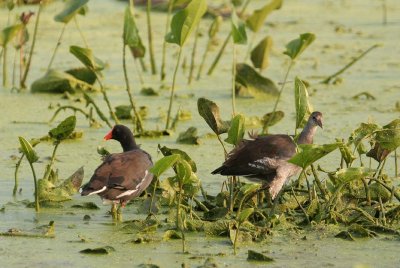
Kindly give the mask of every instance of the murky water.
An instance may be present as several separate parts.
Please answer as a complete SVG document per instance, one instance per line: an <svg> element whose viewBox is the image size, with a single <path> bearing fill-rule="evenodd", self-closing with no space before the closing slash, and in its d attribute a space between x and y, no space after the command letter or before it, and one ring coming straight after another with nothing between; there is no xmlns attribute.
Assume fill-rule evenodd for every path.
<svg viewBox="0 0 400 268"><path fill-rule="evenodd" d="M6 204L13 201L12 194L15 160L11 157L18 154L18 136L29 138L44 136L54 124L46 124L55 111L47 109L51 105L70 103L56 95L40 95L27 92L16 93L1 87L0 94L0 205L6 205L5 212L0 213L0 232L13 227L28 230L55 220L56 239L36 239L0 237L1 266L16 267L79 267L135 265L153 263L165 267L180 267L182 262L195 267L203 263L209 255L222 267L243 267L253 265L246 261L248 248L263 252L275 259L270 267L355 267L362 264L371 267L398 267L398 239L382 237L348 242L333 238L333 233L316 227L306 231L275 232L267 243L241 245L237 256L233 255L228 238L205 238L195 233L187 236L189 254L182 254L180 241L157 242L139 245L127 243L132 237L120 230L119 226L110 225L111 219L105 216L108 206L102 206L98 211L88 211L70 208L72 204L87 201L102 203L96 196L84 198L76 196L72 202L64 203L64 210L46 209L36 215L33 209ZM400 115L395 109L396 101L400 101L398 74L400 70L399 20L400 2L388 0L388 24L382 25L381 1L363 0L349 1L310 0L306 1L285 1L282 9L272 14L256 41L269 34L275 40L270 66L263 74L275 81L282 80L289 61L283 54L285 44L304 32L316 33L317 39L300 58L289 76L291 82L296 75L311 82L310 94L313 107L324 114L324 129L316 134L315 143L330 143L336 138L346 138L362 122L372 121L383 126ZM123 78L121 55L122 48L121 37L125 2L96 0L89 3L90 11L86 17L79 17L80 26L96 56L107 62L109 66L104 72L104 83L110 88L108 92L112 105L128 104ZM220 105L222 117L229 118L231 113L230 94L231 52L232 47L228 46L222 61L213 75L187 85L187 70L178 74L179 79L174 111L179 107L192 112L192 120L178 123L177 133L191 126L197 127L201 137L211 131L197 112L196 102L198 97L207 97ZM102 139L109 128L91 129L83 116L78 116L77 129L85 132L81 140L60 144L56 164L61 178L66 178L81 166L85 166L85 180L89 179L91 172L101 162L95 148L99 145L105 146L111 151L120 151L119 144L113 141L105 143ZM157 160L161 157L157 152L157 144L184 149L198 164L198 176L209 193L218 193L223 178L209 174L223 159L223 152L215 138L203 138L200 146L179 145L175 143L176 135L159 139L139 139L139 143ZM63 5L57 2L46 7L43 14L29 82L33 81L44 74L62 25L53 21L53 17ZM160 97L145 97L137 94L140 87L133 62L129 61L129 70L138 105L148 105L150 113L145 127L152 129L162 129L166 123L159 117L167 111L169 91L160 90ZM60 69L81 66L68 51L70 45L84 45L75 26L72 22L67 28L53 66ZM293 133L294 123L293 86L290 82L286 88L278 108L284 111L286 115L283 121L270 130L276 133ZM369 47L378 43L384 45L373 51L341 76L343 83L334 87L316 84L325 76L332 74ZM273 100L237 99L237 110L247 116L261 115L272 110ZM161 38L164 34L165 14L156 13L153 18L157 65L161 63ZM28 164L24 161L20 173L22 191L17 200L32 199L33 184ZM78 253L81 249L111 245L117 250L108 256L85 256ZM34 166L41 175L51 153L52 145L46 142L36 148L42 161ZM176 46L168 45L168 65L166 85L170 85L176 52ZM331 170L336 168L339 157L337 152L320 162L325 169ZM124 212L125 219L145 218L147 215L136 214L136 205L131 205ZM145 74L145 83L157 90L160 85L158 77ZM146 37L145 15L139 8L137 22L141 25L142 39ZM365 91L373 95L376 100L353 100L353 96ZM7 13L3 8L0 12L0 29L6 25ZM393 155L387 162L386 171L394 175ZM243 59L247 46L238 46L238 60ZM186 63L189 65L191 42L185 48ZM200 38L199 56L205 47L206 37ZM98 94L93 96L106 112L102 97ZM264 1L252 1L251 8L260 7ZM205 33L210 21L206 20L200 27ZM89 222L82 221L86 213L92 217ZM215 55L215 51L210 53L207 68ZM23 11L37 9L33 6L17 9ZM81 243L78 235L87 238L89 242ZM67 112L59 115L59 120L71 114ZM223 31L228 31L228 23L224 23ZM221 43L226 36L220 33Z"/></svg>

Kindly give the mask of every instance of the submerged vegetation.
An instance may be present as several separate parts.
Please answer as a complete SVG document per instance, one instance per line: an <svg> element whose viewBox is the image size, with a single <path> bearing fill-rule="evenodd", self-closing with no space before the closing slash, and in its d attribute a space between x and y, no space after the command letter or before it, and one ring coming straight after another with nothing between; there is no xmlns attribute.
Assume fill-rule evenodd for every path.
<svg viewBox="0 0 400 268"><path fill-rule="evenodd" d="M305 75L295 65L304 59L303 53L312 51L318 35L304 31L288 39L282 51L286 58L278 65L283 75L281 82L265 76L272 63L274 36L268 35L259 38L270 14L279 12L287 2L280 0L272 0L249 11L250 1L229 1L229 10L217 9L209 0L164 1L168 23L165 36L159 36L151 24L154 12L153 0L142 1L146 6L140 7L131 0L121 13L122 29L117 30L122 38L120 61L123 70L118 79L124 83L124 103L110 94L115 87L106 84L107 68L113 68L94 54L103 57L98 46L95 52L89 45L78 23L78 15L91 16L88 0L69 0L54 17L54 22L64 23L52 53L48 55L48 66L40 77L32 77L30 87L32 97L40 99L40 94L59 94L64 98L48 116L50 124L65 113L67 117L49 130L47 135L38 138L26 137L25 133L18 134L19 148L15 148L20 154L15 160L13 197L18 199L19 175L27 159L34 184L34 202L28 202L26 207L34 207L37 213L43 213L39 208L62 209L76 194L83 180L83 167L77 166L75 173L68 169L69 178L60 180L56 166L58 148L80 139L86 131L76 130L76 125L83 126L86 119L92 129L123 123L129 125L137 137L150 137L173 136L177 143L189 146L205 146L214 139L221 147L211 148L226 158L230 150L238 145L247 136L252 139L274 132L273 128L294 109L293 138L297 139L298 129L303 127L313 108L316 85L340 85L340 75L381 45L372 44L335 73L325 77L302 79ZM182 252L190 252L193 236L226 237L236 255L241 246L257 243L267 243L276 231L286 232L335 227L332 236L350 241L363 237L375 237L381 235L400 236L400 189L397 181L398 175L397 151L400 144L400 120L395 112L383 126L370 122L352 122L353 132L343 134L345 138L329 137L327 144L300 144L289 162L301 167L301 174L287 183L276 200L272 200L264 188L241 177L229 177L220 184L218 191L209 191L203 184L206 172L198 169L193 150L159 140L156 150L160 152L151 171L155 175L152 184L134 205L138 207L138 211L149 216L141 219L114 223L135 244L174 240L182 240ZM18 1L0 1L17 20L9 19L0 32L3 92L11 88L15 94L24 94L29 69L37 66L35 59L36 42L40 42L41 21L39 16L52 1L41 0L35 13L23 13L18 17L15 8ZM219 76L225 81L224 99L229 95L230 110L217 92L213 97L203 97L201 91L184 96L176 93L177 87L206 82L210 75ZM67 27L69 32L75 30L69 25L73 20L84 45L70 45L68 51L73 57L64 60L76 59L83 65L65 70L55 62ZM50 222L45 232L19 232L11 229L0 236L52 238L58 233L54 231L54 222ZM266 110L251 114L237 108L237 97L267 103ZM155 128L154 119L147 114L157 112L155 106L143 106L138 99L138 91L142 94L141 98L158 99L162 104ZM275 261L265 252L248 250L248 261L267 262ZM110 254L116 250L109 246L82 249L81 254ZM38 153L42 143L50 142L53 147L47 162ZM217 66L222 57L230 58L227 72L218 73ZM375 100L373 95L366 91L353 96L354 101ZM182 99L191 103L191 112L177 107L173 103ZM282 105L282 98L291 88L295 103ZM154 42L162 44L162 58L158 60L154 51ZM192 125L178 135L174 131L186 120ZM80 209L99 209L91 202L74 205ZM197 127L209 126L207 138L198 135ZM206 74L207 60L218 46L218 50ZM138 21L145 11L147 30ZM205 121L196 126L191 118L197 116ZM9 60L12 45L16 55L13 64ZM131 60L136 70L137 78L129 69ZM204 48L197 49L201 38L206 40ZM320 163L323 157L329 157L329 166ZM239 60L237 51L245 51L243 61ZM33 32L27 25L33 18L35 22ZM103 156L109 152L99 147L98 152ZM394 172L386 167L393 160ZM225 51L228 44L232 45L229 56ZM12 69L12 87L9 87L10 69ZM222 161L222 157L213 161L216 167ZM190 71L185 66L190 54ZM148 46L143 45L142 39L148 37ZM188 79L179 79L180 70ZM38 168L43 168L43 175L38 177ZM160 76L156 77L157 67L160 63ZM151 87L145 84L145 80L152 80ZM90 215L85 215L84 221L90 221ZM292 82L289 78L296 69ZM193 40L193 47L186 45ZM94 156L96 148L91 148ZM221 36L224 42L219 44Z"/></svg>

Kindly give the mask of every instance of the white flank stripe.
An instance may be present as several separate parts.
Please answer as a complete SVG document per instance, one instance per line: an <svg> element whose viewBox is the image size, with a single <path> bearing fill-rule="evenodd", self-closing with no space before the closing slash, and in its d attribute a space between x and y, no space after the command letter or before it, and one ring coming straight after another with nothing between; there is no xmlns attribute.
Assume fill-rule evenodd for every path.
<svg viewBox="0 0 400 268"><path fill-rule="evenodd" d="M102 189L89 193L88 196L91 195L100 193L106 190L107 188L105 185Z"/></svg>
<svg viewBox="0 0 400 268"><path fill-rule="evenodd" d="M145 180L148 174L148 169L147 171L146 169L145 174L141 181L135 188L136 189L126 191L117 196L116 199L118 199L124 196L127 196L133 194L138 191L140 187Z"/></svg>

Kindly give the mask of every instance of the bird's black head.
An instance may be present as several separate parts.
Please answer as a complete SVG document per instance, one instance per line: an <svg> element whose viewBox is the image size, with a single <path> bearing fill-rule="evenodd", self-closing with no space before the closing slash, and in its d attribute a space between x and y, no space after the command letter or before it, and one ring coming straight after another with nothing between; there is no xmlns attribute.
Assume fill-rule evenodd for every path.
<svg viewBox="0 0 400 268"><path fill-rule="evenodd" d="M104 138L106 140L113 139L119 141L124 151L127 151L138 148L135 142L134 137L130 129L127 127L123 125L115 125L106 135Z"/></svg>
<svg viewBox="0 0 400 268"><path fill-rule="evenodd" d="M323 126L323 117L321 112L316 111L312 113L311 114L309 120L311 120L313 124L322 128Z"/></svg>

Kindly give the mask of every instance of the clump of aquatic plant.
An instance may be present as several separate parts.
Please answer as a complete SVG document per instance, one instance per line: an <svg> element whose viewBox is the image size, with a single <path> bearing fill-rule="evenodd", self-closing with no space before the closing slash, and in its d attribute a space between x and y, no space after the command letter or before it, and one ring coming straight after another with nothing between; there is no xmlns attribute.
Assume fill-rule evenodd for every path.
<svg viewBox="0 0 400 268"><path fill-rule="evenodd" d="M202 17L205 13L207 8L206 0L193 0L188 4L186 8L177 12L172 19L171 24L171 32L168 33L165 38L166 42L171 43L177 44L179 48L176 66L174 71L172 83L169 103L167 115L167 119L165 129L169 129L170 125L170 120L176 80L177 71L180 63L182 52L183 47L190 35L198 26Z"/></svg>

